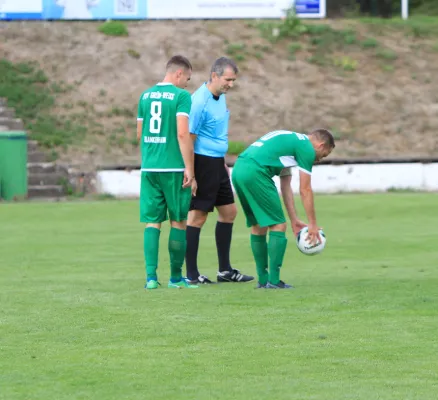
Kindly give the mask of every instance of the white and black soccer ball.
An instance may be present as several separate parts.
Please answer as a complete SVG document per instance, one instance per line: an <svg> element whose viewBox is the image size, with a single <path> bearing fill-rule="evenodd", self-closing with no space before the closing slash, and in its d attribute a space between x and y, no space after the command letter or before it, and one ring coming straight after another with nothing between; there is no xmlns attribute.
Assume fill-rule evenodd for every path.
<svg viewBox="0 0 438 400"><path fill-rule="evenodd" d="M298 248L303 254L308 255L315 255L320 253L324 250L326 243L326 238L324 232L320 228L319 233L322 241L316 243L316 244L312 245L307 241L308 231L308 227L304 227L298 234L296 239L296 243Z"/></svg>

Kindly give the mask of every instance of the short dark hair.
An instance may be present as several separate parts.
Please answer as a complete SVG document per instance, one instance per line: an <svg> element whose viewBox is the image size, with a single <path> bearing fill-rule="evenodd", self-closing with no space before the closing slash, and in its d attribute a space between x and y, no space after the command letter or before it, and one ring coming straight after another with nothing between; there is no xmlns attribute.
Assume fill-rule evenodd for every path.
<svg viewBox="0 0 438 400"><path fill-rule="evenodd" d="M328 130L326 129L316 129L311 132L310 132L309 136L313 136L314 137L318 140L324 143L324 146L328 148L333 149L335 148L335 142L333 134Z"/></svg>
<svg viewBox="0 0 438 400"><path fill-rule="evenodd" d="M219 57L213 64L211 68L211 75L214 71L218 76L222 76L224 73L226 68L231 68L236 75L239 71L239 70L236 64L232 59L225 57Z"/></svg>
<svg viewBox="0 0 438 400"><path fill-rule="evenodd" d="M183 68L187 70L192 70L192 66L189 60L185 57L181 55L176 55L172 57L171 57L167 63L166 66L166 70L174 69L175 67L178 68Z"/></svg>

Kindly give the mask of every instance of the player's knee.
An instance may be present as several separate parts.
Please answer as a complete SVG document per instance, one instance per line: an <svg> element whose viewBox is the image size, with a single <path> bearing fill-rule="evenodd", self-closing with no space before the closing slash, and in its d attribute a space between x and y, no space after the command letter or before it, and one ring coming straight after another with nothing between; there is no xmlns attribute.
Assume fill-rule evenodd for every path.
<svg viewBox="0 0 438 400"><path fill-rule="evenodd" d="M186 230L187 221L170 221L171 227L172 227L176 229L182 230Z"/></svg>
<svg viewBox="0 0 438 400"><path fill-rule="evenodd" d="M233 223L237 215L237 208L235 204L231 204L224 206L218 207L218 211L219 215L218 219L220 222L227 223Z"/></svg>
<svg viewBox="0 0 438 400"><path fill-rule="evenodd" d="M161 228L161 223L146 223L146 228L154 228L160 230Z"/></svg>
<svg viewBox="0 0 438 400"><path fill-rule="evenodd" d="M282 232L286 232L287 228L287 224L285 223L280 223L282 224L278 224L270 226L270 230L273 231Z"/></svg>
<svg viewBox="0 0 438 400"><path fill-rule="evenodd" d="M231 221L229 222L234 222L235 219L237 215L237 208L235 204L232 204L230 209L230 213L229 217Z"/></svg>
<svg viewBox="0 0 438 400"><path fill-rule="evenodd" d="M254 235L262 236L267 234L268 227L260 227L259 225L255 225L251 227L251 233Z"/></svg>
<svg viewBox="0 0 438 400"><path fill-rule="evenodd" d="M197 210L194 210L189 212L187 224L188 225L193 227L202 228L205 223L207 219L208 214L205 212Z"/></svg>

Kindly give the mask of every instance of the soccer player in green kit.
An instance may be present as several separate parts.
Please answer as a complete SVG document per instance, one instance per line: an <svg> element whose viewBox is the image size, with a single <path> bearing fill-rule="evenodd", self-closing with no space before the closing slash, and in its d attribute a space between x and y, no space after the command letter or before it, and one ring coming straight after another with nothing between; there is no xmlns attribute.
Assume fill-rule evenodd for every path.
<svg viewBox="0 0 438 400"><path fill-rule="evenodd" d="M140 221L147 224L144 233L144 252L146 268L146 289L155 289L159 286L157 274L160 232L161 224L169 218L171 226L168 243L168 249L170 257L170 273L169 288L197 288L198 286L188 284L182 276L182 269L186 248L186 222L192 195L196 195L196 182L194 178L194 156L193 143L190 136L188 120L191 108L191 96L185 89L191 77L192 67L188 59L182 56L173 56L166 65L166 74L163 81L143 92L139 99L137 125L137 138L141 143L141 156Z"/></svg>
<svg viewBox="0 0 438 400"><path fill-rule="evenodd" d="M232 181L247 220L247 226L251 228L251 246L256 265L258 280L257 288L278 289L289 289L293 287L280 280L280 271L287 246L286 229L286 221L276 186L272 178L276 175L280 176L282 195L292 226L295 236L306 225L298 219L295 209L291 184L291 167L297 167L300 172L300 194L308 219L308 237L310 242L314 243L320 239L316 218L311 180L312 167L314 163L329 155L335 146L333 135L327 130L318 128L307 135L290 131L280 130L268 133L255 142L239 155L232 172ZM269 228L269 243L267 243L267 234Z"/></svg>

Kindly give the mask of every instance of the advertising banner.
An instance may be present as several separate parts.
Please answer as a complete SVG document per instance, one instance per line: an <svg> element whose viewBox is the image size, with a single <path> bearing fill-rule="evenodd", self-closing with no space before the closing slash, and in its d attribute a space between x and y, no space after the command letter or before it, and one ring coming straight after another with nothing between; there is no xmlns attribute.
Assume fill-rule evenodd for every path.
<svg viewBox="0 0 438 400"><path fill-rule="evenodd" d="M146 19L146 10L147 0L44 0L44 19L80 20L125 19Z"/></svg>
<svg viewBox="0 0 438 400"><path fill-rule="evenodd" d="M295 0L295 10L298 16L302 18L325 18L326 14L326 0Z"/></svg>
<svg viewBox="0 0 438 400"><path fill-rule="evenodd" d="M7 20L19 19L24 20L32 19L65 20L146 19L245 19L280 18L285 15L286 10L294 7L299 18L324 18L326 14L326 0L0 0L0 19Z"/></svg>
<svg viewBox="0 0 438 400"><path fill-rule="evenodd" d="M326 0L298 0L294 1L288 0L188 0L147 0L147 15L149 19L239 19L246 18L279 18L285 15L285 10L295 6L298 17L315 18L324 18L326 10Z"/></svg>
<svg viewBox="0 0 438 400"><path fill-rule="evenodd" d="M0 0L0 20L12 20L16 19L21 20L29 20L42 19L43 13L43 0Z"/></svg>

